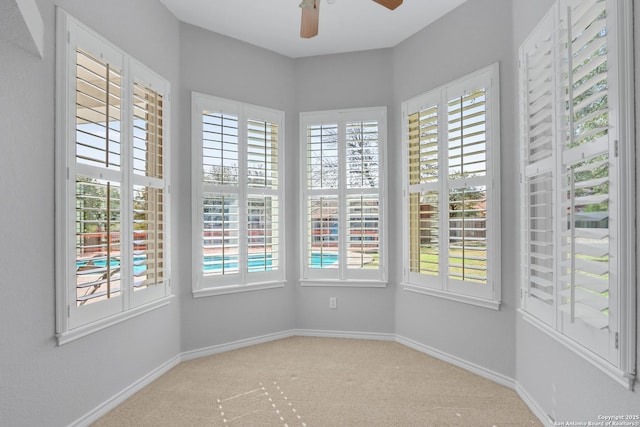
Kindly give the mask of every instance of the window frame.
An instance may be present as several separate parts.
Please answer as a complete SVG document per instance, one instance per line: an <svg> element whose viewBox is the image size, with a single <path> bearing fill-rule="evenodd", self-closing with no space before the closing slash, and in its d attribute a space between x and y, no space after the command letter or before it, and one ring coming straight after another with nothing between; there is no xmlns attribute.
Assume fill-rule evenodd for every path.
<svg viewBox="0 0 640 427"><path fill-rule="evenodd" d="M527 107L527 50L536 49L541 40L552 34L562 18L566 19L568 0L558 0L519 48L520 168L522 218L521 251L521 297L518 311L524 320L566 347L625 387L632 389L637 375L635 371L636 349L636 249L635 245L636 233L635 217L637 213L635 189L634 109L632 12L630 1L607 0L607 34L607 62L617 64L609 68L607 76L609 114L608 137L608 176L611 183L609 213L614 212L607 228L613 228L614 241L609 240L610 266L613 259L614 270L609 272L611 279L607 282L609 311L607 357L597 354L595 333L587 333L588 326L568 325L563 329L560 312L560 284L558 279L561 269L559 257L555 257L550 305L546 306L532 297L530 288L527 228L527 167L528 132ZM560 113L554 113L552 123L552 164L550 168L554 201L553 214L561 220L555 219L553 243L558 248L562 240L561 231L562 191L561 186L563 159ZM552 53L551 90L555 106L563 105L565 98L561 93L559 80L560 66L559 53ZM559 46L562 42L552 36L552 45Z"/></svg>
<svg viewBox="0 0 640 427"><path fill-rule="evenodd" d="M499 310L501 302L501 242L500 219L501 215L500 194L500 91L499 64L495 63L404 101L402 105L402 189L403 201L402 205L403 249L403 277L402 288L406 291L418 293L492 309ZM450 186L448 159L449 154L447 120L447 107L452 97L464 96L466 87L472 90L483 87L486 91L486 137L488 141L485 152L487 167L483 184L486 188L487 269L486 284L449 279L447 256L450 247L444 243L448 240L447 233L449 220L445 213L440 213L437 221L439 229L439 275L430 275L411 272L410 257L410 221L409 144L409 135L408 122L410 114L418 113L425 108L437 107L439 112L437 120L438 175L448 177L440 180L435 184L413 184L413 186L428 189L432 192L437 192L439 206L448 206L449 202L448 197ZM473 183L474 178L459 178Z"/></svg>
<svg viewBox="0 0 640 427"><path fill-rule="evenodd" d="M300 285L307 287L386 287L388 282L388 253L386 216L387 208L387 175L386 170L387 148L387 107L369 107L347 109L301 112L299 116L300 166L300 244L304 254L299 261L300 269ZM347 230L348 226L340 225L347 222L347 199L349 194L376 194L378 198L378 235L379 267L375 269L350 269L346 267L347 255L345 248L347 244L347 237L345 233L338 233L338 254L340 268L323 268L313 269L308 267L307 262L306 249L309 243L307 213L307 200L310 192L321 197L325 194L335 196L338 204L338 228ZM365 188L347 189L346 182L347 169L346 156L347 151L346 128L348 123L363 122L377 122L378 130L378 187L369 191ZM307 127L312 126L323 126L329 124L337 126L338 172L338 186L334 189L307 189L307 152L308 146Z"/></svg>
<svg viewBox="0 0 640 427"><path fill-rule="evenodd" d="M171 95L169 82L157 74L61 9L57 7L56 88L57 129L56 136L56 213L55 219L56 249L56 341L61 345L168 304L173 296L171 290L170 244L170 151ZM76 179L79 175L118 183L120 188L120 263L121 269L119 295L111 299L95 302L79 308L77 303L76 254ZM121 164L116 172L108 167L101 168L76 163L76 79L77 51L80 47L95 59L117 64L121 70L121 87L120 152ZM134 186L158 187L162 191L163 273L161 283L134 291L133 204L128 200L133 198ZM133 99L134 81L162 96L162 124L163 176L161 180L133 174Z"/></svg>
<svg viewBox="0 0 640 427"><path fill-rule="evenodd" d="M192 92L191 113L192 151L191 155L192 177L192 270L193 281L192 292L194 298L268 289L280 288L285 285L286 270L285 249L286 236L285 223L285 168L281 166L278 170L277 189L249 187L247 176L248 165L247 158L247 124L249 120L263 120L276 124L279 130L277 144L277 165L285 165L285 115L283 111L196 92ZM203 248L202 242L203 204L204 186L202 174L203 150L203 111L213 111L235 115L238 119L238 182L234 185L216 185L221 191L215 194L237 194L238 199L239 267L237 274L205 276L202 270ZM248 254L248 227L246 221L248 210L247 204L250 196L277 196L278 204L278 270L264 272L248 272L246 261ZM224 188L234 191L225 193Z"/></svg>

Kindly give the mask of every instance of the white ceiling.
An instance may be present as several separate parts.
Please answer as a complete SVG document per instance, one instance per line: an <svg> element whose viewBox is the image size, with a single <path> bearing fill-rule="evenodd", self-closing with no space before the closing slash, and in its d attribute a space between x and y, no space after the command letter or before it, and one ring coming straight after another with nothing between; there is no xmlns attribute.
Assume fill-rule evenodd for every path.
<svg viewBox="0 0 640 427"><path fill-rule="evenodd" d="M295 58L309 56L383 48L394 46L460 5L467 0L407 0L395 10L391 11L371 0L320 0L319 35L311 39L301 39L299 35L301 11L299 7L300 0L160 0L179 20Z"/></svg>

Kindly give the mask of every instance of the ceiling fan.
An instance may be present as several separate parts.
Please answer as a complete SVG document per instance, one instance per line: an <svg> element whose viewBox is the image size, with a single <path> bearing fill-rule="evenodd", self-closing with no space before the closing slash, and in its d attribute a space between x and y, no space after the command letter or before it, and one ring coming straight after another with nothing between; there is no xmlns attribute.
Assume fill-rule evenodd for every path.
<svg viewBox="0 0 640 427"><path fill-rule="evenodd" d="M320 0L302 0L299 6L302 10L301 27L300 36L303 38L312 38L318 34L319 12L319 8ZM372 0L377 3L391 10L395 9L403 3L403 0Z"/></svg>

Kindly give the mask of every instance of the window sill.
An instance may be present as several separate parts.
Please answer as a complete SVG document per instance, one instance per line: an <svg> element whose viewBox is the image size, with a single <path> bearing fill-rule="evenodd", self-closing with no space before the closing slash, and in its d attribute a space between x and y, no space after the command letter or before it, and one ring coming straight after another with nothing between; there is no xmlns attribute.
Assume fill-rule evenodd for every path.
<svg viewBox="0 0 640 427"><path fill-rule="evenodd" d="M169 304L174 295L170 295L162 298L117 314L67 331L56 334L58 345L62 345L106 328L123 322L151 311L165 306Z"/></svg>
<svg viewBox="0 0 640 427"><path fill-rule="evenodd" d="M636 377L634 373L625 372L610 364L600 357L593 353L583 346L539 320L519 307L518 311L521 315L523 320L533 326L573 352L585 360L623 386L629 390L633 390Z"/></svg>
<svg viewBox="0 0 640 427"><path fill-rule="evenodd" d="M374 288L383 288L387 287L388 281L372 280L350 279L349 280L327 279L300 279L299 281L301 286L306 287L351 287Z"/></svg>
<svg viewBox="0 0 640 427"><path fill-rule="evenodd" d="M468 304L499 311L500 309L501 302L492 300L448 292L417 285L402 283L403 290L436 297L449 300Z"/></svg>
<svg viewBox="0 0 640 427"><path fill-rule="evenodd" d="M213 287L201 289L193 289L193 298L199 298L220 295L232 294L237 293L255 291L270 289L281 288L285 286L285 281L270 281L268 282L264 282L239 285L241 284L228 285L217 287Z"/></svg>

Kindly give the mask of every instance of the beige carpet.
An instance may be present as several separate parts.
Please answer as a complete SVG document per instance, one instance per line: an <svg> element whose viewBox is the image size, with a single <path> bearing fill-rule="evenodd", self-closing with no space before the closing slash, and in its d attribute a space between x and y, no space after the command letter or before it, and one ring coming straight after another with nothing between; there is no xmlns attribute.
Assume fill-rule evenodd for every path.
<svg viewBox="0 0 640 427"><path fill-rule="evenodd" d="M301 337L293 337L182 363L123 403L93 425L98 426L250 426L310 427L339 426L343 427L366 426L540 426L539 422L514 391L397 343L361 340Z"/></svg>

